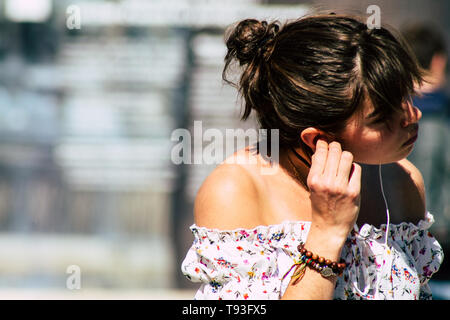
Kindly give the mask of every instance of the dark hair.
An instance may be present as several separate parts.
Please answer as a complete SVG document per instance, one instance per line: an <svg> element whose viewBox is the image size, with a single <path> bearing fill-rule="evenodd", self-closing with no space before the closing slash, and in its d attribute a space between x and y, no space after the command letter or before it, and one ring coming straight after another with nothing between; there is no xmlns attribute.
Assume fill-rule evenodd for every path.
<svg viewBox="0 0 450 320"><path fill-rule="evenodd" d="M431 26L419 24L412 24L414 25L409 25L402 28L402 33L404 37L409 43L417 58L421 66L426 69L429 69L430 65L432 59L435 54L446 54L446 46L443 37L437 29Z"/></svg>
<svg viewBox="0 0 450 320"><path fill-rule="evenodd" d="M406 43L385 28L371 29L357 18L346 15L322 14L304 17L282 25L276 21L271 23L250 19L245 20L230 28L226 35L227 52L222 77L225 82L237 86L244 99L245 105L242 120L246 120L254 109L260 126L265 129L279 129L280 148L289 148L301 146L310 154L311 150L300 140L300 132L309 127L315 127L331 134L336 134L345 127L347 121L359 108L368 97L373 104L378 117L388 117L396 110L400 110L402 102L414 92L414 83L422 84L422 72ZM227 75L232 62L238 62L243 71L238 84L230 81Z"/></svg>

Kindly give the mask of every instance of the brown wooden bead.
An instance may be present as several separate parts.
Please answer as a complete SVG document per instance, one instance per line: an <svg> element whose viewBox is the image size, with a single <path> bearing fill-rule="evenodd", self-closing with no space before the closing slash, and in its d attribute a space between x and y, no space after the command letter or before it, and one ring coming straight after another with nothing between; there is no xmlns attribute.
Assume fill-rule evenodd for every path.
<svg viewBox="0 0 450 320"><path fill-rule="evenodd" d="M297 246L297 250L301 253L303 263L321 273L323 277L328 277L333 274L337 275L341 275L346 266L345 262L342 258L338 264L338 262L334 262L329 259L325 259L324 257L320 257L316 254L310 251L305 248L303 243L301 243Z"/></svg>
<svg viewBox="0 0 450 320"><path fill-rule="evenodd" d="M339 263L338 266L339 269L341 270L345 269L346 265L345 263Z"/></svg>

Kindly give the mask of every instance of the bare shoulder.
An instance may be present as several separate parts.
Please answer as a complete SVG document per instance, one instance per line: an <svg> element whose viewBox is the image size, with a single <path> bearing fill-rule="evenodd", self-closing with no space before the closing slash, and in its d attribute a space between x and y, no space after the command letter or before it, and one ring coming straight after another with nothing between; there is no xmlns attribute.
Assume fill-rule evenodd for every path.
<svg viewBox="0 0 450 320"><path fill-rule="evenodd" d="M423 177L421 173L415 165L408 160L404 159L398 162L399 165L405 172L410 178L411 180L414 184L423 201L423 205L425 206L425 187Z"/></svg>
<svg viewBox="0 0 450 320"><path fill-rule="evenodd" d="M404 159L392 164L386 166L388 175L392 178L390 180L392 187L392 191L396 196L396 201L401 207L403 214L408 222L416 223L424 218L426 210L425 190L424 181L422 175L415 165L406 159Z"/></svg>
<svg viewBox="0 0 450 320"><path fill-rule="evenodd" d="M205 180L199 190L195 199L194 210L195 223L199 226L224 230L240 228L249 228L261 224L258 212L258 192L252 176L245 168L238 164L223 163L218 166Z"/></svg>
<svg viewBox="0 0 450 320"><path fill-rule="evenodd" d="M398 161L399 166L409 175L414 183L420 188L424 191L424 183L423 178L421 173L415 165L408 160L407 159L403 159L403 160Z"/></svg>

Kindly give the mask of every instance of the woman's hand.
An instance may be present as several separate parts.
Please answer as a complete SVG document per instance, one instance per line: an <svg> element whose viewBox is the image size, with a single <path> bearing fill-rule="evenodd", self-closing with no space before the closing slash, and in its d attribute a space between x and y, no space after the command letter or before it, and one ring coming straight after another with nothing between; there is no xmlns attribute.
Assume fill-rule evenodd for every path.
<svg viewBox="0 0 450 320"><path fill-rule="evenodd" d="M357 164L353 162L353 155L347 151L342 151L340 143L334 141L329 144L323 140L318 139L310 170L307 180L307 184L310 190L310 195L312 210L312 227L316 228L340 240L345 240L357 219L360 207L361 167Z"/></svg>
<svg viewBox="0 0 450 320"><path fill-rule="evenodd" d="M341 146L337 141L329 144L323 140L318 140L307 180L307 184L310 190L310 196L312 212L311 224L305 244L305 248L320 256L333 261L339 260L344 243L357 218L360 206L361 167L353 161L353 156L350 152L342 151ZM336 277L325 278L318 272L307 268L302 281L296 284L291 282L282 298L287 299L333 299Z"/></svg>

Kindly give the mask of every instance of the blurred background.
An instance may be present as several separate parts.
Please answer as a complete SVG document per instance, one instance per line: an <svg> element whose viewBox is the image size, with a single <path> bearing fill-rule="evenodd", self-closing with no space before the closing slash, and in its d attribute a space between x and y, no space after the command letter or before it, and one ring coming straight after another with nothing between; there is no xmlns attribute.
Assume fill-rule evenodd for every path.
<svg viewBox="0 0 450 320"><path fill-rule="evenodd" d="M437 31L447 45L450 40L450 3L444 0L359 1L157 0L112 1L0 0L0 262L0 299L32 298L81 299L191 299L198 285L190 283L180 272L180 265L193 239L189 227L193 222L193 203L198 187L216 164L174 164L171 160L172 149L177 142L170 138L176 128L187 128L194 142L193 121L202 121L202 129L256 128L254 118L244 123L239 121L241 106L234 88L221 83L221 75L225 50L223 35L225 28L233 22L250 17L281 21L301 16L313 8L344 10L365 14L368 6L374 4L380 6L382 22L400 28L414 24L422 24ZM436 222L432 230L447 252L450 246L449 159L448 147L449 107L443 102L449 85L442 80L438 98L423 102L432 111L423 113L429 124L410 159L422 170L430 199L428 208L434 215ZM432 282L435 298L449 299L450 269L446 261ZM81 271L80 290L68 285L73 264ZM426 141L442 138L430 147ZM431 168L440 168L437 174Z"/></svg>

